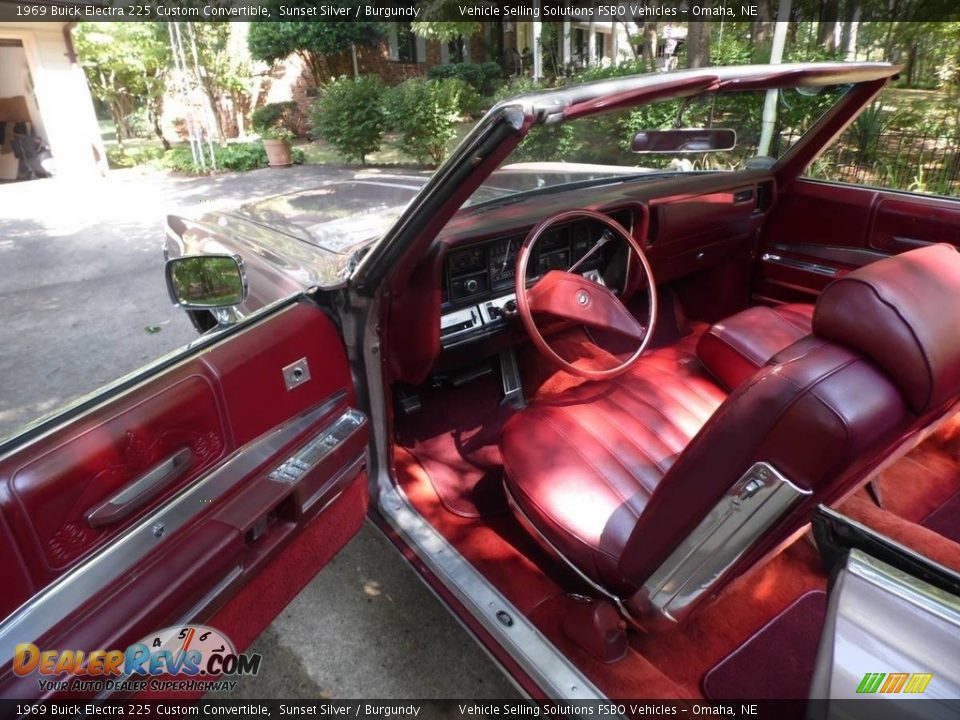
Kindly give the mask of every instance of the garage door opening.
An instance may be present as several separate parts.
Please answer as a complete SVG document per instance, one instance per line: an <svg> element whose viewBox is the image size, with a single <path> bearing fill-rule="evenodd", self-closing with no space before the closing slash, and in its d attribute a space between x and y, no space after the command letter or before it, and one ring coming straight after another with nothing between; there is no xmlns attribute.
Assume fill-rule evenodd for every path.
<svg viewBox="0 0 960 720"><path fill-rule="evenodd" d="M21 40L0 38L0 182L10 182L51 176L54 169L41 114L34 90L34 85L26 53Z"/></svg>

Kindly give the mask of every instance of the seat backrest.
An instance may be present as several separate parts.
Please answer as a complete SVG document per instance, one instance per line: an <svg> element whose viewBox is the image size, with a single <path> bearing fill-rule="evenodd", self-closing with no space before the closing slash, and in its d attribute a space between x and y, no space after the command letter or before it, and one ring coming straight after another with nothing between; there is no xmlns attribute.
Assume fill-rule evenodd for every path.
<svg viewBox="0 0 960 720"><path fill-rule="evenodd" d="M631 607L636 614L672 619L700 598L670 599L686 583L701 585L694 594L708 595L804 526L817 504L834 502L866 482L872 470L898 448L906 437L960 397L960 255L952 247L936 245L875 263L833 282L823 293L814 312L813 333L779 353L727 398L678 458L658 486L629 538L618 568L625 581L640 589ZM752 476L758 472L787 481L783 507L754 512L750 498ZM706 569L691 562L691 553L703 556Z"/></svg>

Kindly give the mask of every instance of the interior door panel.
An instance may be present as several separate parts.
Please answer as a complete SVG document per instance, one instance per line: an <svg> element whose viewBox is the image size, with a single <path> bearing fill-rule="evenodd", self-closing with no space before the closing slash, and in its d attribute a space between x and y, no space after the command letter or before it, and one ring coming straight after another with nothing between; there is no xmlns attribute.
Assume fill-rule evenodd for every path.
<svg viewBox="0 0 960 720"><path fill-rule="evenodd" d="M26 685L10 671L13 645L30 640L39 646L81 648L123 647L164 626L206 618L266 567L284 546L333 506L350 515L351 521L330 524L341 530L321 542L336 552L356 530L366 510L365 494L345 508L333 501L363 478L367 437L366 419L357 409L346 355L337 328L321 309L305 297L240 326L121 392L107 393L99 403L68 422L56 425L0 456L0 539L3 543L3 621L0 628L0 695L21 697ZM323 565L308 568L311 577Z"/></svg>
<svg viewBox="0 0 960 720"><path fill-rule="evenodd" d="M753 288L753 302L772 304L783 302L814 302L822 289L834 279L856 268L885 257L936 242L948 242L960 247L960 203L951 199L937 198L851 185L800 180L778 199L763 229Z"/></svg>

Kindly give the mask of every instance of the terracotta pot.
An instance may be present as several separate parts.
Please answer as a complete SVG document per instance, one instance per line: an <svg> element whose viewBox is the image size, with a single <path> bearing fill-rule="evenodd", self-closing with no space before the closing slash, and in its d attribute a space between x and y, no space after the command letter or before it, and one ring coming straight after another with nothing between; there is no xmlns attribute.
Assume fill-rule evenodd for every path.
<svg viewBox="0 0 960 720"><path fill-rule="evenodd" d="M292 158L291 147L287 140L279 139L263 139L262 142L268 158L268 164L272 167L286 167L292 165Z"/></svg>

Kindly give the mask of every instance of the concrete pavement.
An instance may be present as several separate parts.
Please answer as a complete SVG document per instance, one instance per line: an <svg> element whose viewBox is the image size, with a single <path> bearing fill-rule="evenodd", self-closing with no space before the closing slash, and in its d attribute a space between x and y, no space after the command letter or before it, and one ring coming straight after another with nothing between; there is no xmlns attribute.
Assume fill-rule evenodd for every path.
<svg viewBox="0 0 960 720"><path fill-rule="evenodd" d="M196 213L313 185L353 173L345 170L305 166L279 170L271 169L206 178L178 178L159 173L120 170L103 180L77 186L55 179L0 186L0 438L14 432L19 427L192 340L196 334L183 312L169 304L163 280L161 246L163 216L170 212ZM241 687L241 697L491 698L516 696L515 690L377 531L368 526L294 601L253 646L264 655L264 672Z"/></svg>

